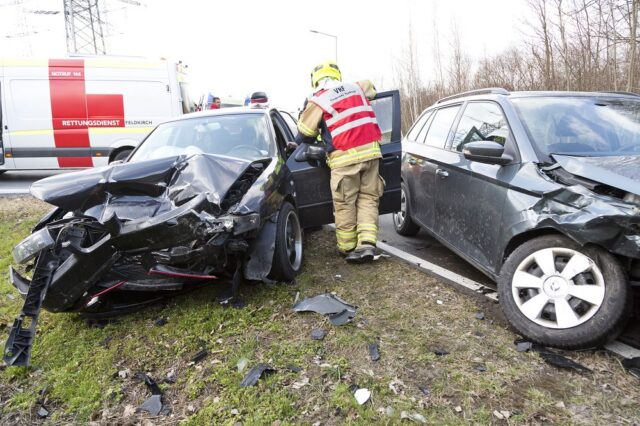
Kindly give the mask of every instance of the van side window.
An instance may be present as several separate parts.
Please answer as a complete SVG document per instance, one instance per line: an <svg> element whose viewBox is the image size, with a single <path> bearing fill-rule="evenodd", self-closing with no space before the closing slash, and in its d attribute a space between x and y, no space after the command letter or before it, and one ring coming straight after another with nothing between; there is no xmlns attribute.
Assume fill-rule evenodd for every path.
<svg viewBox="0 0 640 426"><path fill-rule="evenodd" d="M490 102L473 102L468 104L461 118L453 138L451 148L452 151L462 152L464 145L470 142L487 140L497 142L504 145L509 133L509 128L505 117L501 109L497 104Z"/></svg>
<svg viewBox="0 0 640 426"><path fill-rule="evenodd" d="M444 148L454 121L461 106L459 105L439 109L435 112L432 124L429 128L425 141L425 144L439 148Z"/></svg>

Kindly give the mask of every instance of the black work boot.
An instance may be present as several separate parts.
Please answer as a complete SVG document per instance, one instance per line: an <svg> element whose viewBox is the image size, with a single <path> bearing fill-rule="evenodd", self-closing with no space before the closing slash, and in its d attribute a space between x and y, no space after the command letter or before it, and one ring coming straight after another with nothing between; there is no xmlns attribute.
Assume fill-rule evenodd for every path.
<svg viewBox="0 0 640 426"><path fill-rule="evenodd" d="M360 263L366 263L370 262L374 259L375 253L375 246L371 245L364 245L357 248L346 256L346 261L349 263L359 264Z"/></svg>

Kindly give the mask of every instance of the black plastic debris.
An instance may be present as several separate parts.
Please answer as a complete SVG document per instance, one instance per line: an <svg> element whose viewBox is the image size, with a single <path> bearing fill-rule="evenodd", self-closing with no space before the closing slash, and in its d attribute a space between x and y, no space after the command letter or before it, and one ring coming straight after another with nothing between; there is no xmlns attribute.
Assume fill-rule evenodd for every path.
<svg viewBox="0 0 640 426"><path fill-rule="evenodd" d="M311 333L311 338L314 340L323 340L324 338L327 334L326 330L322 329L313 329Z"/></svg>
<svg viewBox="0 0 640 426"><path fill-rule="evenodd" d="M375 342L368 345L369 351L369 353L371 361L377 361L380 359L379 344Z"/></svg>
<svg viewBox="0 0 640 426"><path fill-rule="evenodd" d="M474 369L479 372L486 372L487 370L486 366L485 366L481 364L476 364L475 366L474 364Z"/></svg>
<svg viewBox="0 0 640 426"><path fill-rule="evenodd" d="M522 339L517 339L514 343L516 346L516 350L519 352L527 352L533 349L534 347L533 343Z"/></svg>
<svg viewBox="0 0 640 426"><path fill-rule="evenodd" d="M559 368L566 369L571 369L579 373L586 372L593 372L590 369L568 358L554 352L552 352L546 349L538 349L538 352L541 358L549 364Z"/></svg>
<svg viewBox="0 0 640 426"><path fill-rule="evenodd" d="M302 368L298 366L291 364L290 364L286 366L286 369L294 373L298 373L302 371Z"/></svg>
<svg viewBox="0 0 640 426"><path fill-rule="evenodd" d="M485 314L482 312L478 312L475 314L475 318L478 320L484 320L485 318Z"/></svg>
<svg viewBox="0 0 640 426"><path fill-rule="evenodd" d="M481 338L485 337L485 334L479 331L475 331L474 334L474 336Z"/></svg>
<svg viewBox="0 0 640 426"><path fill-rule="evenodd" d="M334 325L342 325L351 321L356 316L357 307L346 302L335 295L327 293L310 298L307 298L296 303L293 308L295 312L315 312L320 314L327 315L330 321Z"/></svg>
<svg viewBox="0 0 640 426"><path fill-rule="evenodd" d="M568 358L542 346L522 339L516 339L514 343L518 352L526 352L533 351L537 352L542 359L549 364L562 369L571 369L579 373L586 372L593 372L590 369Z"/></svg>
<svg viewBox="0 0 640 426"><path fill-rule="evenodd" d="M437 348L433 350L433 353L437 356L444 356L449 354L449 352L444 349L440 348Z"/></svg>
<svg viewBox="0 0 640 426"><path fill-rule="evenodd" d="M159 318L154 322L154 325L159 327L167 324L167 319L163 317Z"/></svg>
<svg viewBox="0 0 640 426"><path fill-rule="evenodd" d="M204 349L199 352L192 358L191 362L196 363L198 363L208 356L209 353L207 349Z"/></svg>
<svg viewBox="0 0 640 426"><path fill-rule="evenodd" d="M341 312L334 314L329 314L328 317L331 323L336 326L343 325L351 321L355 316L355 311L350 310L346 309Z"/></svg>
<svg viewBox="0 0 640 426"><path fill-rule="evenodd" d="M275 369L268 365L263 363L260 363L253 367L246 375L240 384L241 387L245 387L252 386L256 385L259 379L265 374L269 374L275 372Z"/></svg>
<svg viewBox="0 0 640 426"><path fill-rule="evenodd" d="M148 388L152 394L150 398L149 398L138 407L136 411L139 412L146 412L153 416L159 415L162 410L163 412L162 394L161 390L155 381L148 375L143 373L139 373L136 377L141 377Z"/></svg>
<svg viewBox="0 0 640 426"><path fill-rule="evenodd" d="M640 357L633 357L635 358L625 359L621 362L623 366L629 373L638 378L640 378Z"/></svg>
<svg viewBox="0 0 640 426"><path fill-rule="evenodd" d="M418 389L422 392L423 395L428 396L430 395L430 391L428 387L424 385L417 385Z"/></svg>
<svg viewBox="0 0 640 426"><path fill-rule="evenodd" d="M37 411L37 416L40 418L45 418L49 416L49 412L44 406L40 406Z"/></svg>

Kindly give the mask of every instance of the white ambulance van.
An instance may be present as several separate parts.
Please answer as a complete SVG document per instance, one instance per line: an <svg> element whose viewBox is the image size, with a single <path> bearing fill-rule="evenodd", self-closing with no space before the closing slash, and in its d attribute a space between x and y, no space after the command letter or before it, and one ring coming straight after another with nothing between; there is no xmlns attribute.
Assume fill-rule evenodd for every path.
<svg viewBox="0 0 640 426"><path fill-rule="evenodd" d="M111 57L76 57L61 59L0 59L0 173L12 170L42 170L66 168L82 168L105 165L110 161L124 159L131 151L157 124L170 118L190 111L191 105L182 64L163 60Z"/></svg>

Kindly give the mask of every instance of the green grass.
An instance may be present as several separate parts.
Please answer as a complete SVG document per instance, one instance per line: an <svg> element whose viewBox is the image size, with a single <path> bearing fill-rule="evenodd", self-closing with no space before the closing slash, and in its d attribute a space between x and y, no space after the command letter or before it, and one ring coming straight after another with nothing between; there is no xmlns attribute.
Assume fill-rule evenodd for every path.
<svg viewBox="0 0 640 426"><path fill-rule="evenodd" d="M512 343L515 336L501 321L498 308L473 295L462 294L394 260L384 260L372 265L351 266L335 255L332 234L320 230L307 236L305 268L296 285L258 285L241 288L247 305L244 309L222 308L215 300L216 289L214 285L122 317L102 328L91 328L78 315L42 313L30 368L6 368L0 371L0 424L33 423L40 391L46 388L46 404L55 423L83 423L94 420L104 424L141 422L143 413L122 419L150 395L144 385L133 377L134 372L145 372L159 381L172 414L153 419L153 423L198 425L219 424L297 424L399 424L402 411L422 414L430 424L468 424L507 423L493 416L494 409L510 411L509 424L639 422L639 381L623 371L617 360L603 352L569 354L595 371L585 376L550 368L536 354L516 353ZM28 200L0 198L0 316L3 324L10 324L23 303L7 280L11 248L26 235L46 206ZM300 298L316 295L331 290L360 307L354 322L335 328L320 314L296 314L290 309L298 291ZM249 359L249 368L262 361L278 370L260 380L256 387L240 388L243 375L235 368L240 357ZM373 399L359 407L352 394L352 386L369 388ZM368 343L380 342L381 361L369 361ZM313 341L309 336L312 329L322 327L329 332L323 341ZM211 353L201 362L192 366L190 359L204 347ZM396 379L405 383L397 395L388 385ZM178 379L174 384L160 382L173 369ZM442 357L432 354L436 346L451 352ZM473 315L482 309L488 320L478 322ZM168 324L158 328L153 322L163 316ZM487 372L475 371L474 364L485 364ZM308 384L298 389L294 384L308 377ZM116 373L128 369L132 373L123 379ZM425 397L417 386L427 387L431 393ZM474 337L474 331L483 331L485 338ZM290 365L302 368L300 372L290 371Z"/></svg>

